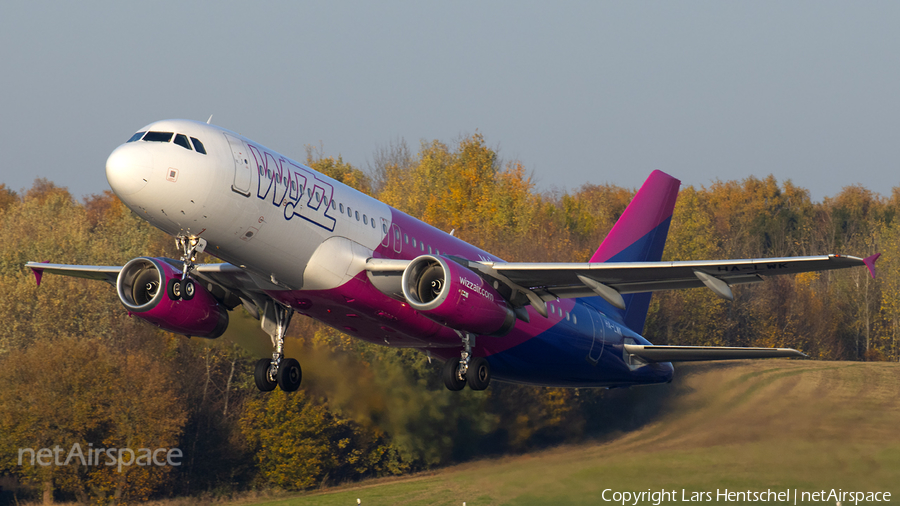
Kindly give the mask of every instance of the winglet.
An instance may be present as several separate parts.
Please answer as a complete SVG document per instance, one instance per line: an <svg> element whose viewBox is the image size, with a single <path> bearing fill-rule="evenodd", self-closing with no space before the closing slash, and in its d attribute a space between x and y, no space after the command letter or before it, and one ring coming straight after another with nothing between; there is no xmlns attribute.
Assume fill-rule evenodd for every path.
<svg viewBox="0 0 900 506"><path fill-rule="evenodd" d="M873 279L876 277L875 263L881 255L881 253L877 253L862 260L869 270L870 274Z"/></svg>
<svg viewBox="0 0 900 506"><path fill-rule="evenodd" d="M31 271L32 270L35 277L37 286L39 287L42 281L43 269L31 267ZM49 261L44 261L40 263L49 263Z"/></svg>

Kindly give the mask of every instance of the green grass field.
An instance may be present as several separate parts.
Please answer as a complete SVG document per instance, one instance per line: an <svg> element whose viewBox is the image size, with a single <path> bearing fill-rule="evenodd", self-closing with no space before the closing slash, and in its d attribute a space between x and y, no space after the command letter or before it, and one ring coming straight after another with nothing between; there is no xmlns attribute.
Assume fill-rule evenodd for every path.
<svg viewBox="0 0 900 506"><path fill-rule="evenodd" d="M376 480L259 504L276 505L354 505L359 497L363 505L529 505L622 504L603 500L603 491L677 491L676 503L696 492L710 492L716 504L776 504L780 502L727 501L716 497L717 491L791 491L791 505L794 492L830 491L891 492L891 502L900 502L900 364L776 360L677 367L677 380L668 387L671 398L657 418L642 428L604 442L589 442L516 457L479 461L404 478ZM654 504L653 500L640 500L637 504Z"/></svg>

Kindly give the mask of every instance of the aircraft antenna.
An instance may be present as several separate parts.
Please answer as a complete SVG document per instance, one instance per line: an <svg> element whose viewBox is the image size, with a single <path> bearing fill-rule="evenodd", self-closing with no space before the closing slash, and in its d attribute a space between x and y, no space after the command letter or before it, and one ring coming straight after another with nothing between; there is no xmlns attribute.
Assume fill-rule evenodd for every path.
<svg viewBox="0 0 900 506"><path fill-rule="evenodd" d="M206 123L209 124L210 124L211 120L213 116L212 114L211 114Z"/></svg>

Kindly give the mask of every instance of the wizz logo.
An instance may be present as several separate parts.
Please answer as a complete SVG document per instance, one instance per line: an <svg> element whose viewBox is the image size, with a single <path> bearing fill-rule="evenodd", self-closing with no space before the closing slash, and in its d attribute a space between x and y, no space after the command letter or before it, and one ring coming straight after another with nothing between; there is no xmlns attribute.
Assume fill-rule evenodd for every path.
<svg viewBox="0 0 900 506"><path fill-rule="evenodd" d="M319 178L313 170L282 157L278 157L253 145L249 145L250 150L256 162L258 186L257 197L263 200L271 199L273 206L284 207L284 218L289 220L297 216L329 231L333 231L337 220L331 215L334 192L333 186Z"/></svg>

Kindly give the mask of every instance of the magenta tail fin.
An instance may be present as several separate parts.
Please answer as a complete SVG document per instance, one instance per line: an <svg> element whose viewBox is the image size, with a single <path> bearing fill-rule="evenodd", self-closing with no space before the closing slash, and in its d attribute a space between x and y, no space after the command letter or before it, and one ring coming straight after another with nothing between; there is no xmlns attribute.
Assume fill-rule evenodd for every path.
<svg viewBox="0 0 900 506"><path fill-rule="evenodd" d="M661 260L678 192L680 181L659 170L652 172L590 260L590 262L640 262ZM637 333L642 333L650 303L651 293L624 294L626 309L620 312L626 325Z"/></svg>

